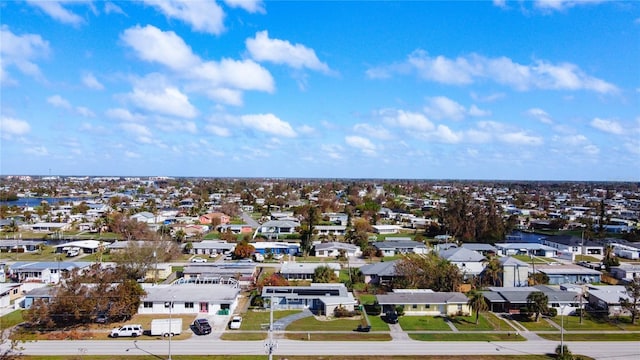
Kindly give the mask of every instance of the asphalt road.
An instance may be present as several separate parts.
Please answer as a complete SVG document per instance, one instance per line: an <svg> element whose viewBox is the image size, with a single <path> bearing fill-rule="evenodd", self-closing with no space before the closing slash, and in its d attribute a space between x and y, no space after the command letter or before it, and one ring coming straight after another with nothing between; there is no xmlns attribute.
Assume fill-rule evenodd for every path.
<svg viewBox="0 0 640 360"><path fill-rule="evenodd" d="M425 342L408 340L352 342L331 342L278 340L274 355L417 355L520 355L553 353L559 342L553 341L495 342ZM112 339L114 340L71 341L40 341L21 344L24 355L104 355L149 354L163 356L168 355L169 345L167 339L142 340L135 342L131 339ZM180 341L172 341L171 348L172 355L198 355L202 354L239 355L266 355L265 341L229 341L215 340L208 336L202 336ZM611 360L640 359L640 342L565 342L573 353L585 355L598 359Z"/></svg>

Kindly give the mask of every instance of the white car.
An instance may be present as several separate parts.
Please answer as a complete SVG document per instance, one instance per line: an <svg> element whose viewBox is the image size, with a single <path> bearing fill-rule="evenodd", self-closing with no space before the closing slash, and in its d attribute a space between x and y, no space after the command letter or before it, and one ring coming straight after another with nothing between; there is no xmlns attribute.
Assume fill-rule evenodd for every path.
<svg viewBox="0 0 640 360"><path fill-rule="evenodd" d="M200 257L195 257L191 259L191 262L196 263L206 263L207 261L208 260Z"/></svg>
<svg viewBox="0 0 640 360"><path fill-rule="evenodd" d="M143 329L141 325L137 324L133 324L131 325L123 325L122 327L113 329L110 333L109 336L113 338L122 337L137 337L143 335Z"/></svg>
<svg viewBox="0 0 640 360"><path fill-rule="evenodd" d="M240 328L242 321L242 317L240 316L233 316L229 324L229 328L232 329L240 329Z"/></svg>

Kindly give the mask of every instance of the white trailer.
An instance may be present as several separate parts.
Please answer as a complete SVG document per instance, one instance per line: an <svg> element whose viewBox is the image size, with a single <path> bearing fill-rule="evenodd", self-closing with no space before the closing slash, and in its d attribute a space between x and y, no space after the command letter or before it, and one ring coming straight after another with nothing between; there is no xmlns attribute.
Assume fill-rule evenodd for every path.
<svg viewBox="0 0 640 360"><path fill-rule="evenodd" d="M167 319L152 319L151 324L150 335L155 336L172 336L181 334L182 328L182 318L175 318L171 319L165 318Z"/></svg>

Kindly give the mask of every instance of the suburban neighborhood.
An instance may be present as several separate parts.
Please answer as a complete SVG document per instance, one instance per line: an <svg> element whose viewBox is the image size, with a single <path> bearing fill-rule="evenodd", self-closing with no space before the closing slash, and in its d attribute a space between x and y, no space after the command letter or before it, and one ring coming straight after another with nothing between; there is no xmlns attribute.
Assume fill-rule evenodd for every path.
<svg viewBox="0 0 640 360"><path fill-rule="evenodd" d="M181 319L180 332L170 331L176 343L198 335L203 322L212 329L204 335L230 341L282 339L332 341L340 336L359 341L392 341L400 336L417 341L465 340L490 341L582 340L587 341L636 341L640 333L640 191L636 184L464 182L268 179L225 179L7 176L0 180L0 269L0 305L4 328L14 340L25 336L48 341L72 330L77 341L110 336L112 327L139 326L141 339L152 336L149 328L156 319ZM139 333L125 329L114 334L122 336Z"/></svg>

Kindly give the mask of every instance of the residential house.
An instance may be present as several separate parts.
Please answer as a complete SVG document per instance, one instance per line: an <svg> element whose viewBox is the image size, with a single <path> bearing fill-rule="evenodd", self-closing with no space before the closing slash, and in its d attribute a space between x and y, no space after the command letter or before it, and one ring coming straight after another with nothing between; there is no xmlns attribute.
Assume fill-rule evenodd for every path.
<svg viewBox="0 0 640 360"><path fill-rule="evenodd" d="M283 220L271 220L264 223L257 228L256 234L261 234L269 239L278 238L284 235L284 236L296 233L296 229L300 227L300 223L295 221Z"/></svg>
<svg viewBox="0 0 640 360"><path fill-rule="evenodd" d="M190 251L191 254L200 255L216 256L220 254L232 252L235 248L236 245L222 240L203 240L199 242L192 242L192 247Z"/></svg>
<svg viewBox="0 0 640 360"><path fill-rule="evenodd" d="M27 225L32 231L37 232L47 232L66 231L71 228L71 224L67 223L61 223L43 222L39 222L31 225Z"/></svg>
<svg viewBox="0 0 640 360"><path fill-rule="evenodd" d="M36 300L41 300L45 302L49 302L54 296L55 287L47 286L42 286L26 291L24 300L20 306L25 309L29 309L33 304Z"/></svg>
<svg viewBox="0 0 640 360"><path fill-rule="evenodd" d="M171 314L184 314L227 315L233 313L237 307L240 290L238 287L224 284L202 284L182 283L169 285L163 284L152 286L145 284L144 289L147 294L142 296L138 311L139 314L167 315Z"/></svg>
<svg viewBox="0 0 640 360"><path fill-rule="evenodd" d="M40 246L45 244L45 242L41 240L33 240L11 239L0 239L0 252L17 252L21 253L26 252L33 252L38 250Z"/></svg>
<svg viewBox="0 0 640 360"><path fill-rule="evenodd" d="M398 306L402 306L405 315L410 316L439 316L470 315L471 310L467 304L468 299L463 293L457 292L434 292L430 290L422 289L395 289L391 293L376 295L376 299L382 307L383 312L396 309Z"/></svg>
<svg viewBox="0 0 640 360"><path fill-rule="evenodd" d="M324 220L325 219L328 221L337 225L341 225L345 226L348 225L348 215L344 213L325 213L322 215Z"/></svg>
<svg viewBox="0 0 640 360"><path fill-rule="evenodd" d="M321 315L330 316L334 313L336 308L340 307L352 312L357 304L357 300L353 296L342 283L313 283L309 286L264 286L262 292L262 296L265 300L264 305L265 309L269 309L273 305L273 310L308 309L317 315Z"/></svg>
<svg viewBox="0 0 640 360"><path fill-rule="evenodd" d="M503 256L524 255L534 256L547 257L551 258L556 256L556 249L543 244L518 242L519 243L497 243L494 245L498 250L499 255Z"/></svg>
<svg viewBox="0 0 640 360"><path fill-rule="evenodd" d="M391 240L387 239L387 241L373 242L372 245L381 252L382 252L383 256L393 256L401 254L424 254L428 253L428 249L424 243L411 240Z"/></svg>
<svg viewBox="0 0 640 360"><path fill-rule="evenodd" d="M218 228L220 232L225 232L229 231L234 234L249 234L253 233L254 230L251 225L247 224L224 224L226 225L222 225Z"/></svg>
<svg viewBox="0 0 640 360"><path fill-rule="evenodd" d="M308 263L290 262L284 261L280 269L280 273L282 277L288 280L313 280L314 274L316 268L325 266L331 268L334 272L338 278L341 267L339 263Z"/></svg>
<svg viewBox="0 0 640 360"><path fill-rule="evenodd" d="M604 251L604 246L600 243L578 237L561 235L557 236L548 236L542 238L542 244L553 248L560 252L568 252L577 255L602 255Z"/></svg>
<svg viewBox="0 0 640 360"><path fill-rule="evenodd" d="M337 242L329 242L325 243L319 243L314 245L315 257L337 257L343 252L345 256L352 258L356 258L362 256L362 252L359 246L347 243Z"/></svg>
<svg viewBox="0 0 640 360"><path fill-rule="evenodd" d="M543 273L547 275L549 279L549 284L554 285L569 283L573 284L596 283L601 282L601 272L599 271L572 264L535 264L535 269L532 265L531 271L536 272Z"/></svg>
<svg viewBox="0 0 640 360"><path fill-rule="evenodd" d="M501 285L505 287L519 287L528 286L529 264L527 263L512 257L500 257L498 259L501 265L502 270L501 274Z"/></svg>
<svg viewBox="0 0 640 360"><path fill-rule="evenodd" d="M152 267L146 270L145 276L145 280L150 281L157 282L168 278L173 272L173 267L171 263L155 263Z"/></svg>
<svg viewBox="0 0 640 360"><path fill-rule="evenodd" d="M580 298L581 294L573 291L565 291L552 287L544 285L538 285L531 287L490 287L488 291L482 292L487 302L490 311L515 314L522 312L527 312L528 305L527 298L532 292L540 291L547 296L549 306L556 309L559 314L569 315L573 313L578 309L584 306Z"/></svg>
<svg viewBox="0 0 640 360"><path fill-rule="evenodd" d="M214 212L206 214L199 216L199 220L201 224L207 224L224 225L229 224L231 220L229 216L223 213L219 212Z"/></svg>
<svg viewBox="0 0 640 360"><path fill-rule="evenodd" d="M59 261L55 262L17 262L9 266L9 277L15 281L24 282L58 283L61 278L61 274L77 268L82 270L90 266L91 262L72 262Z"/></svg>
<svg viewBox="0 0 640 360"><path fill-rule="evenodd" d="M108 243L96 240L82 240L78 241L74 241L61 244L55 246L55 253L63 253L67 252L70 248L76 248L80 249L83 253L88 254L92 254L98 252L105 247Z"/></svg>
<svg viewBox="0 0 640 360"><path fill-rule="evenodd" d="M21 297L22 297L22 290L23 284L19 283L0 283L0 309L10 306L12 302Z"/></svg>
<svg viewBox="0 0 640 360"><path fill-rule="evenodd" d="M374 233L381 234L396 234L400 232L401 227L397 225L373 225L372 227L374 231Z"/></svg>
<svg viewBox="0 0 640 360"><path fill-rule="evenodd" d="M611 275L617 279L623 280L630 281L637 277L640 277L640 264L626 263L620 263L620 265L618 266L611 267L610 271Z"/></svg>
<svg viewBox="0 0 640 360"><path fill-rule="evenodd" d="M270 241L259 241L257 242L252 242L251 245L254 246L256 253L264 255L270 254L277 255L281 254L284 255L295 255L300 253L300 243L293 243Z"/></svg>
<svg viewBox="0 0 640 360"><path fill-rule="evenodd" d="M618 285L603 285L597 286L593 285L589 285L587 291L587 298L590 306L597 311L606 312L610 316L628 315L628 311L624 309L621 305L620 299L632 300L628 295L625 287Z"/></svg>
<svg viewBox="0 0 640 360"><path fill-rule="evenodd" d="M464 248L449 248L449 249L440 251L439 256L445 259L459 268L464 278L470 278L474 276L478 276L484 269L485 265L484 263L486 258L478 252Z"/></svg>
<svg viewBox="0 0 640 360"><path fill-rule="evenodd" d="M318 236L326 236L330 235L339 236L344 236L346 232L346 226L342 225L316 225L314 228L315 231L317 231Z"/></svg>
<svg viewBox="0 0 640 360"><path fill-rule="evenodd" d="M242 288L246 288L255 283L257 277L259 272L256 264L251 262L218 262L214 263L191 263L185 266L183 270L183 278L178 282L185 283L223 283L236 284Z"/></svg>
<svg viewBox="0 0 640 360"><path fill-rule="evenodd" d="M143 211L130 216L130 219L139 222L149 224L154 224L158 222L163 222L165 218L159 219L158 216L150 212Z"/></svg>
<svg viewBox="0 0 640 360"><path fill-rule="evenodd" d="M365 278L365 283L369 284L382 285L390 285L394 280L397 276L396 274L395 267L397 260L389 261L367 264L360 267L360 269Z"/></svg>
<svg viewBox="0 0 640 360"><path fill-rule="evenodd" d="M498 253L498 249L490 244L480 243L463 243L460 247L470 250L475 251L481 254L486 257L486 256L490 256L495 255Z"/></svg>

